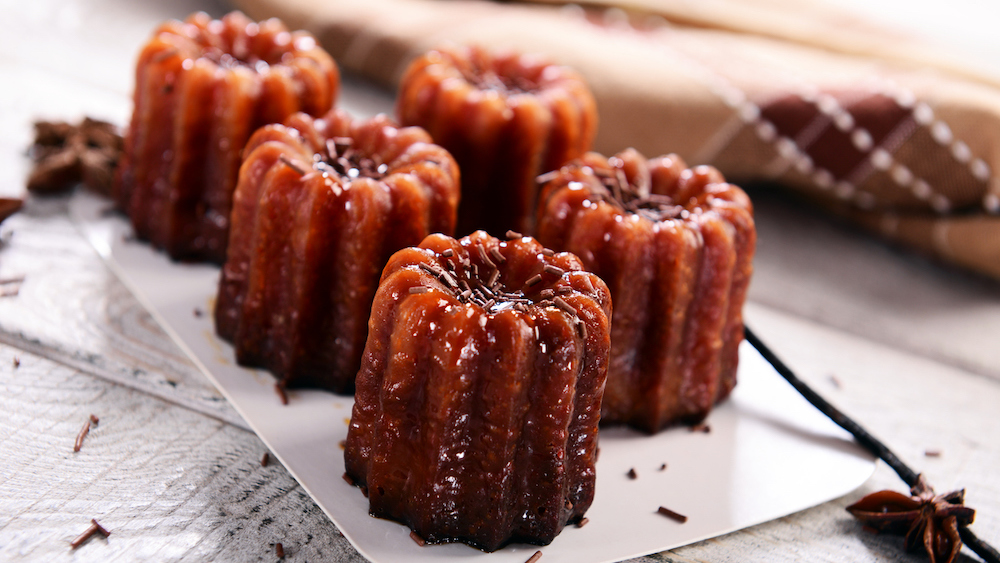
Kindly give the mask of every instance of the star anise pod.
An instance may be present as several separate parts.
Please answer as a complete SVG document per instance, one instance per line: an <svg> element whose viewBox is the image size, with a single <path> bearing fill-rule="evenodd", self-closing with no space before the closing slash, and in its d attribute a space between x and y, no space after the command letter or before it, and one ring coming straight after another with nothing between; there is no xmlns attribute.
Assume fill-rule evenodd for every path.
<svg viewBox="0 0 1000 563"><path fill-rule="evenodd" d="M921 474L917 484L911 488L911 496L888 490L871 493L846 509L866 526L876 531L905 536L904 548L908 551L916 551L922 543L932 563L953 563L963 546L958 528L972 524L976 511L964 505L964 489L937 496Z"/></svg>
<svg viewBox="0 0 1000 563"><path fill-rule="evenodd" d="M50 122L40 121L35 123L35 140L30 153L36 164L29 176L27 186L31 192L50 194L66 191L81 182L93 191L107 195L110 191L113 174L122 150L122 138L115 126L109 123L85 117L81 124L75 125L64 122Z"/></svg>

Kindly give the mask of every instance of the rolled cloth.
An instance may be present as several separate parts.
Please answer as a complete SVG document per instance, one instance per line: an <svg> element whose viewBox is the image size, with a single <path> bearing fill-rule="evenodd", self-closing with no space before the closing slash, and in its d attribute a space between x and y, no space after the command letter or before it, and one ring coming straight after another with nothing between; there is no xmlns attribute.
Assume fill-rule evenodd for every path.
<svg viewBox="0 0 1000 563"><path fill-rule="evenodd" d="M594 149L608 155L632 146L648 156L676 152L690 164L712 164L733 181L775 183L795 191L837 215L884 237L1000 280L1000 77L943 54L936 46L849 15L817 0L636 0L615 4L507 3L453 0L232 0L253 18L280 17L292 27L311 30L343 68L393 88L411 59L442 43L470 43L542 54L585 75L597 99L600 122Z"/></svg>

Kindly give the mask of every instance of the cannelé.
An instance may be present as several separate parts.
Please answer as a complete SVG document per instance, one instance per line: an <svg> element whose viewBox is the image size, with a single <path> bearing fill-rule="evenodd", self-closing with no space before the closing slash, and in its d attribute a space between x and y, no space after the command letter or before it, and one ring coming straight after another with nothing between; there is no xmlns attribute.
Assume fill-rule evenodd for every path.
<svg viewBox="0 0 1000 563"><path fill-rule="evenodd" d="M597 433L608 358L611 299L606 285L569 253L552 254L533 239L514 233L505 241L479 231L459 240L437 234L427 237L418 247L401 250L387 263L373 304L366 350L357 380L356 397L345 449L346 477L368 494L371 515L404 522L427 543L460 541L491 552L509 542L549 544L566 523L579 520L591 504L594 492Z"/></svg>
<svg viewBox="0 0 1000 563"><path fill-rule="evenodd" d="M284 385L318 387L344 393L351 392L365 344L369 312L383 266L396 250L419 243L428 233L453 231L460 192L458 166L444 149L432 143L428 133L417 127L399 128L384 114L367 120L354 120L341 110L333 110L318 120L298 112L281 124L267 125L256 132L247 144L234 199L228 256L222 270L215 312L217 334L233 343L239 364L268 368Z"/></svg>
<svg viewBox="0 0 1000 563"><path fill-rule="evenodd" d="M611 358L602 411L602 422L623 423L651 433L678 422L697 423L707 415L714 404L728 396L735 384L739 345L743 338L742 309L750 280L756 237L751 202L742 189L726 182L716 169L706 166L690 168L674 154L648 160L631 148L609 159L594 153L538 179L543 185L538 214L538 239L548 247L577 254L587 268L606 281L614 299Z"/></svg>
<svg viewBox="0 0 1000 563"><path fill-rule="evenodd" d="M130 216L137 237L165 250L174 259L225 261L232 193L236 185L242 149L253 131L267 123L279 123L296 111L318 116L333 108L341 84L336 63L306 31L290 32L277 18L255 23L239 12L233 12L216 21L203 13L193 14L184 21L169 21L161 25L141 50L136 67L133 116L125 135L124 152L112 192L118 206Z"/></svg>
<svg viewBox="0 0 1000 563"><path fill-rule="evenodd" d="M396 109L399 121L405 125L419 125L428 130L434 139L452 153L462 170L462 195L457 232L462 236L480 228L495 236L502 236L509 229L531 233L537 194L536 175L559 167L589 150L595 136L597 123L596 103L587 85L578 73L540 58L511 52L494 52L474 46L449 46L430 51L412 62L400 81Z"/></svg>

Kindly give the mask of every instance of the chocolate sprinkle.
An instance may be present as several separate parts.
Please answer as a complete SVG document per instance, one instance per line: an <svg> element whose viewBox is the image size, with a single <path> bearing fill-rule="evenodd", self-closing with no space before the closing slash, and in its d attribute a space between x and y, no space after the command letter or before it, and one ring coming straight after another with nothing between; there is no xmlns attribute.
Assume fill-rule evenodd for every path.
<svg viewBox="0 0 1000 563"><path fill-rule="evenodd" d="M711 430L710 426L704 423L699 423L689 428L691 432L711 433Z"/></svg>
<svg viewBox="0 0 1000 563"><path fill-rule="evenodd" d="M415 531L411 531L409 536L418 546L423 547L426 545L426 541Z"/></svg>
<svg viewBox="0 0 1000 563"><path fill-rule="evenodd" d="M71 548L75 550L95 534L99 533L105 537L109 537L111 533L97 522L96 519L91 519L91 525L79 536L71 542Z"/></svg>
<svg viewBox="0 0 1000 563"><path fill-rule="evenodd" d="M557 296L553 298L553 303L560 309L566 312L571 315L576 316L577 312L575 308L560 297Z"/></svg>
<svg viewBox="0 0 1000 563"><path fill-rule="evenodd" d="M454 255L454 251L453 250L449 248L441 252L441 256L446 258L450 258Z"/></svg>
<svg viewBox="0 0 1000 563"><path fill-rule="evenodd" d="M660 506L657 511L658 513L674 520L680 523L685 523L688 519L687 517L681 514L662 506Z"/></svg>
<svg viewBox="0 0 1000 563"><path fill-rule="evenodd" d="M506 233L506 237L511 240L523 238L523 234L512 230L508 230Z"/></svg>
<svg viewBox="0 0 1000 563"><path fill-rule="evenodd" d="M283 559L285 556L283 545L281 542L275 544L275 552L276 556L280 559Z"/></svg>
<svg viewBox="0 0 1000 563"><path fill-rule="evenodd" d="M293 161L288 157L284 154L280 154L277 159L290 168L301 176L305 174L306 170L297 163Z"/></svg>
<svg viewBox="0 0 1000 563"><path fill-rule="evenodd" d="M264 452L264 453L260 461L260 466L265 467L268 465L270 457L268 452Z"/></svg>
<svg viewBox="0 0 1000 563"><path fill-rule="evenodd" d="M586 525L589 521L589 519L585 517L582 518L580 518L576 523L576 528L581 528Z"/></svg>
<svg viewBox="0 0 1000 563"><path fill-rule="evenodd" d="M355 487L356 483L352 477L350 477L346 472L342 474L343 481L344 480L350 485Z"/></svg>
<svg viewBox="0 0 1000 563"><path fill-rule="evenodd" d="M543 271L546 273L558 276L561 276L565 274L565 270L559 267L550 264L546 264L543 268Z"/></svg>
<svg viewBox="0 0 1000 563"><path fill-rule="evenodd" d="M288 405L288 396L286 390L284 381L280 381L275 384L275 390L279 397L281 401L282 405Z"/></svg>
<svg viewBox="0 0 1000 563"><path fill-rule="evenodd" d="M409 288L409 294L423 294L428 292L430 289L425 286L414 286Z"/></svg>
<svg viewBox="0 0 1000 563"><path fill-rule="evenodd" d="M496 264L501 264L505 262L506 258L502 254L497 247L491 247L490 252L489 250L490 255L494 260Z"/></svg>
<svg viewBox="0 0 1000 563"><path fill-rule="evenodd" d="M73 450L75 454L75 452L79 452L82 446L83 442L85 438L88 434L90 430L91 426L91 421L88 419L83 426L77 436L75 442Z"/></svg>
<svg viewBox="0 0 1000 563"><path fill-rule="evenodd" d="M925 450L924 455L927 457L939 457L941 456L941 452L940 450L932 449L927 449L929 450Z"/></svg>
<svg viewBox="0 0 1000 563"><path fill-rule="evenodd" d="M524 563L535 563L542 557L542 553L541 551L537 551Z"/></svg>
<svg viewBox="0 0 1000 563"><path fill-rule="evenodd" d="M533 286L542 281L542 278L540 274L536 274L536 275L530 278L526 281L525 285L529 287Z"/></svg>

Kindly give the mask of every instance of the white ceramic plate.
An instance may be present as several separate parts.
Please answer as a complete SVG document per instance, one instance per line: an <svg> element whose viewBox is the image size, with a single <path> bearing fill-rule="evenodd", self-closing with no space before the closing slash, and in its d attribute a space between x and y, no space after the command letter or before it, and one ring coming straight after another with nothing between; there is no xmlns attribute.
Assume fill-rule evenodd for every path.
<svg viewBox="0 0 1000 563"><path fill-rule="evenodd" d="M110 203L81 192L72 199L71 214L92 244L168 332L224 394L278 458L360 552L375 562L475 559L496 563L522 563L539 548L546 562L603 563L663 551L774 519L840 497L862 484L874 472L875 460L854 443L848 434L811 407L746 343L740 351L739 384L730 399L711 413L709 434L677 428L651 437L621 428L602 430L595 497L585 528L568 527L548 546L513 545L489 555L461 544L417 547L405 526L368 516L366 497L343 480L344 464L340 441L345 440L353 399L318 391L289 391L290 403L283 407L274 389L274 380L268 373L236 366L232 347L215 336L211 316L219 270L214 266L173 263L143 243L127 241L131 230L124 218L101 214ZM683 525L656 513L661 505L688 517ZM626 476L631 468L638 474L634 480Z"/></svg>

